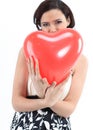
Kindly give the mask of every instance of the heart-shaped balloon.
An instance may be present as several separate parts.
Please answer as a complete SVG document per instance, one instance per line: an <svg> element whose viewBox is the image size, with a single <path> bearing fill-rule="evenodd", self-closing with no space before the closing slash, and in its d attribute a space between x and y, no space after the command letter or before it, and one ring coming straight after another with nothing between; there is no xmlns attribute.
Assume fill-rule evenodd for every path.
<svg viewBox="0 0 93 130"><path fill-rule="evenodd" d="M24 47L24 52L27 59L32 56L35 58L37 58L39 62L40 72L40 73L42 77L46 77L49 83L52 83L53 81L57 81L55 82L59 83L62 81L69 75L70 71L75 64L80 55L82 51L83 45L83 41L81 35L76 31L73 29L67 28L60 31L59 31L55 33L48 33L41 31L36 31L29 34L26 38L24 42L23 49Z"/></svg>

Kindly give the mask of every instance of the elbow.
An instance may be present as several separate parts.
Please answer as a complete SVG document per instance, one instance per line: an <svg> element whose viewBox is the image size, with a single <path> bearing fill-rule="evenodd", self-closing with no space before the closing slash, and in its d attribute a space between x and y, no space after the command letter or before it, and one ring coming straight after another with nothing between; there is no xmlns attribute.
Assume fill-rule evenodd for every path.
<svg viewBox="0 0 93 130"><path fill-rule="evenodd" d="M12 98L12 106L15 111L20 112L22 111L20 104L20 99L18 98L19 99L15 98Z"/></svg>
<svg viewBox="0 0 93 130"><path fill-rule="evenodd" d="M19 111L18 106L18 101L15 101L13 98L12 100L12 106L15 111Z"/></svg>
<svg viewBox="0 0 93 130"><path fill-rule="evenodd" d="M16 104L12 103L12 108L13 106L14 111L20 112L20 111L17 106Z"/></svg>
<svg viewBox="0 0 93 130"><path fill-rule="evenodd" d="M67 118L71 116L74 111L73 109L73 111L69 111L61 116L63 116L63 117Z"/></svg>
<svg viewBox="0 0 93 130"><path fill-rule="evenodd" d="M66 110L63 116L66 118L70 117L73 113L75 110L76 105L75 107L75 105L71 104L67 111Z"/></svg>

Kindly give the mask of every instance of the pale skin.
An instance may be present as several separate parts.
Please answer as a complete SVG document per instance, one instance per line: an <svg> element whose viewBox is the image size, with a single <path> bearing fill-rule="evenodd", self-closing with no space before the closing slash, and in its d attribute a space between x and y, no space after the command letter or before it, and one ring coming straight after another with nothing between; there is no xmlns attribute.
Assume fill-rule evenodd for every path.
<svg viewBox="0 0 93 130"><path fill-rule="evenodd" d="M64 88L67 81L69 77L64 81L61 83L57 85L56 81L55 81L51 84L49 84L46 78L42 78L40 74L39 68L39 64L37 60L38 59L35 59L36 65L34 70L33 61L33 60L31 57L27 63L25 56L24 55L23 49L22 47L19 53L17 62L16 67L13 85L13 91L12 100L13 106L15 110L21 112L28 111L32 111L48 107L50 108L56 113L61 116L68 117L72 114L80 98L84 85L86 77L88 65L86 57L83 55L80 56L77 62L73 68L72 69L73 74L72 79L72 81L69 93L65 99L63 100L61 100L61 96ZM42 31L48 32L50 33L54 33L67 27L70 23L70 18L66 19L64 15L61 11L57 9L53 9L53 10L48 11L42 15L41 20L41 25ZM29 74L30 74L33 84L37 92L40 99L28 99L26 98L27 94L27 85Z"/></svg>

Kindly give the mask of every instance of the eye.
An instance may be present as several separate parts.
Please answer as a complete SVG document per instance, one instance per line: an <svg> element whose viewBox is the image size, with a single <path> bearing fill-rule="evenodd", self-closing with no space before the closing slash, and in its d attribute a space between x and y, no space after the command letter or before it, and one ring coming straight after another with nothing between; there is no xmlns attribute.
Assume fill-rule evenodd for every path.
<svg viewBox="0 0 93 130"><path fill-rule="evenodd" d="M49 23L41 23L41 26L44 27L48 27L49 25Z"/></svg>
<svg viewBox="0 0 93 130"><path fill-rule="evenodd" d="M62 20L58 20L54 22L56 23L54 24L61 24L62 22Z"/></svg>

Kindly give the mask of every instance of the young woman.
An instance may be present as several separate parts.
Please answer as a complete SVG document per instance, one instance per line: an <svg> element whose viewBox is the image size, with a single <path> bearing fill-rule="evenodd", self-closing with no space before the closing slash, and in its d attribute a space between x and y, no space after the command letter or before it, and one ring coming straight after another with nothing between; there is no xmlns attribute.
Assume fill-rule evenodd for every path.
<svg viewBox="0 0 93 130"><path fill-rule="evenodd" d="M73 113L80 98L84 84L87 72L87 61L86 57L82 54L80 56L77 62L73 68L72 68L70 76L64 81L61 83L57 85L55 81L51 84L49 84L46 78L42 78L39 71L39 65L37 59L36 60L36 66L34 70L33 63L33 59L29 59L29 62L27 63L23 49L24 48L21 48L19 54L17 63L15 73L13 88L13 93L12 100L13 106L16 112L15 112L11 126L11 130L64 130L71 130L70 117L71 114ZM50 33L54 33L65 28L73 28L75 25L74 17L72 12L71 10L63 1L59 0L44 0L38 7L34 14L34 23L36 26L38 30L44 31ZM63 97L65 89L66 88L70 88L68 93L64 96Z"/></svg>

